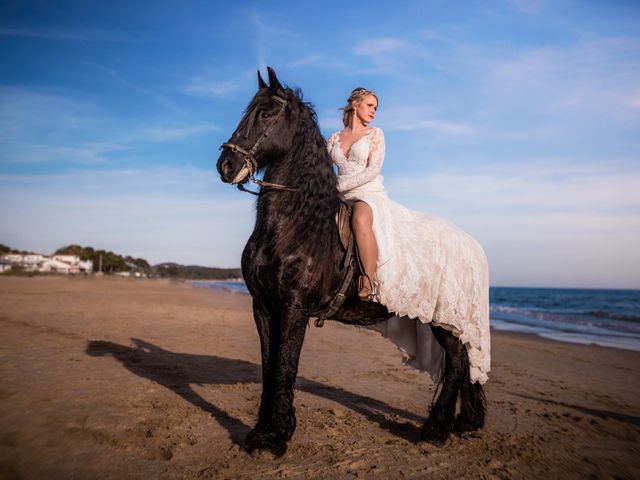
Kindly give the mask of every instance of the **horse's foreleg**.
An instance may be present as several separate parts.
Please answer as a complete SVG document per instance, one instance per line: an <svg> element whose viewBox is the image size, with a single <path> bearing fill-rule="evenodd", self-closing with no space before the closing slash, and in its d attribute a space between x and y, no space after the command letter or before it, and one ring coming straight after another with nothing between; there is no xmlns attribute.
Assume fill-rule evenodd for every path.
<svg viewBox="0 0 640 480"><path fill-rule="evenodd" d="M262 393L257 425L253 430L259 430L266 420L268 411L270 410L271 400L273 392L273 377L272 373L275 360L273 357L277 352L277 344L272 346L274 339L271 333L273 331L277 331L277 326L272 323L277 320L269 312L264 304L254 299L253 304L254 321L255 321L260 340L261 348L262 374Z"/></svg>
<svg viewBox="0 0 640 480"><path fill-rule="evenodd" d="M432 407L429 416L422 429L421 434L421 439L437 445L443 445L453 430L457 398L464 381L468 376L469 362L465 347L452 333L440 327L432 326L432 331L437 341L445 349L445 369L441 392Z"/></svg>
<svg viewBox="0 0 640 480"><path fill-rule="evenodd" d="M290 308L284 310L280 318L279 331L270 331L268 379L263 390L263 394L259 422L246 439L246 447L249 452L256 450L267 450L279 457L285 453L288 441L294 433L296 425L295 411L293 406L294 386L297 374L299 358L304 338L308 315L304 314L302 310Z"/></svg>

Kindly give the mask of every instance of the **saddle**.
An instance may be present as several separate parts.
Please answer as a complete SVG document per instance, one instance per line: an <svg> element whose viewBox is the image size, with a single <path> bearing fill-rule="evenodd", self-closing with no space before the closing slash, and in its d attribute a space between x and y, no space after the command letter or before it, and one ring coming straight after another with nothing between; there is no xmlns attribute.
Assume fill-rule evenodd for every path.
<svg viewBox="0 0 640 480"><path fill-rule="evenodd" d="M351 219L352 209L351 204L341 199L339 208L336 214L336 222L339 234L340 241L342 246L345 251L348 249L349 243L353 236L353 232L351 226Z"/></svg>
<svg viewBox="0 0 640 480"><path fill-rule="evenodd" d="M338 291L331 301L326 309L318 314L314 325L320 329L323 325L325 320L333 315L340 309L346 298L346 293L353 279L357 269L363 271L357 250L357 247L351 225L352 205L342 199L339 208L336 214L336 225L338 230L340 241L344 251L342 266L345 271L344 276L340 284Z"/></svg>

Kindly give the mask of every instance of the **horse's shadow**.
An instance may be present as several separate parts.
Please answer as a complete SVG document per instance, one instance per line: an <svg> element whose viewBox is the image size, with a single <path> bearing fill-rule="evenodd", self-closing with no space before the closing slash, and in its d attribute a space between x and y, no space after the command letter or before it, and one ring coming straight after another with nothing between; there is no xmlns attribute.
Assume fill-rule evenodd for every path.
<svg viewBox="0 0 640 480"><path fill-rule="evenodd" d="M109 355L116 359L127 369L138 376L152 380L179 395L192 404L213 415L217 422L227 430L232 441L240 446L250 430L249 426L203 398L190 385L224 385L254 383L261 384L261 366L244 360L220 357L171 352L139 339L132 339L135 348L106 341L89 341L86 348L86 354L97 357ZM393 407L379 400L298 376L296 389L334 401L364 416L392 434L413 442L419 439L420 432L415 423L419 424L424 420L419 415ZM401 417L401 421L389 419L389 415Z"/></svg>

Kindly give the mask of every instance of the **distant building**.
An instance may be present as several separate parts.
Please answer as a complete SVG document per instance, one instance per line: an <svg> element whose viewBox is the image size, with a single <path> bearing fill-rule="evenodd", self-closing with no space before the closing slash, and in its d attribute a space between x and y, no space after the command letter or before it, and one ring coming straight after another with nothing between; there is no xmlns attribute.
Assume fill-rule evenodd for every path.
<svg viewBox="0 0 640 480"><path fill-rule="evenodd" d="M57 254L50 257L54 260L57 260L71 265L75 265L79 263L80 261L80 257L76 255L63 255Z"/></svg>
<svg viewBox="0 0 640 480"><path fill-rule="evenodd" d="M2 256L1 259L7 262L9 262L13 264L21 264L23 261L23 256L24 255L20 254L9 253Z"/></svg>
<svg viewBox="0 0 640 480"><path fill-rule="evenodd" d="M26 254L24 255L23 256L23 261L22 259L23 264L30 265L35 265L41 262L46 258L44 255L40 254Z"/></svg>
<svg viewBox="0 0 640 480"><path fill-rule="evenodd" d="M0 258L0 273L10 270L11 270L13 265L12 262L7 261L5 260L1 260Z"/></svg>
<svg viewBox="0 0 640 480"><path fill-rule="evenodd" d="M31 253L25 254L10 253L1 257L0 261L4 262L9 267L1 267L0 272L10 269L14 264L22 267L29 272L56 273L69 274L90 273L94 270L92 261L83 261L76 255L55 255L51 256Z"/></svg>
<svg viewBox="0 0 640 480"><path fill-rule="evenodd" d="M76 274L80 273L79 267L70 265L67 263L54 259L45 259L38 267L37 271L42 272L48 273L49 272L53 273L72 274Z"/></svg>

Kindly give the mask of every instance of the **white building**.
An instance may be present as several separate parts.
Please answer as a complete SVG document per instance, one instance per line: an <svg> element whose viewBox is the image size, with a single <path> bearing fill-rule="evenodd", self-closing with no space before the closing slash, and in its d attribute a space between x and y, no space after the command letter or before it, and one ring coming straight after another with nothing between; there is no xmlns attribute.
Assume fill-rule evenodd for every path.
<svg viewBox="0 0 640 480"><path fill-rule="evenodd" d="M80 261L80 257L76 255L61 255L57 254L59 255L53 255L51 259L66 263L70 265L77 265Z"/></svg>
<svg viewBox="0 0 640 480"><path fill-rule="evenodd" d="M21 254L11 253L3 255L0 260L9 265L9 268L3 267L0 272L11 268L11 266L16 265L23 267L26 271L33 272L41 272L46 273L50 272L68 274L91 273L93 269L92 261L82 261L77 255L58 255L48 256L40 254Z"/></svg>
<svg viewBox="0 0 640 480"><path fill-rule="evenodd" d="M45 259L38 267L37 271L42 272L47 272L69 274L75 274L80 273L80 268L58 260L54 259Z"/></svg>
<svg viewBox="0 0 640 480"><path fill-rule="evenodd" d="M0 258L0 273L13 269L12 268L13 263L5 260L1 260Z"/></svg>
<svg viewBox="0 0 640 480"><path fill-rule="evenodd" d="M22 263L28 265L33 265L37 264L41 262L46 258L44 255L40 254L27 254L23 255Z"/></svg>

